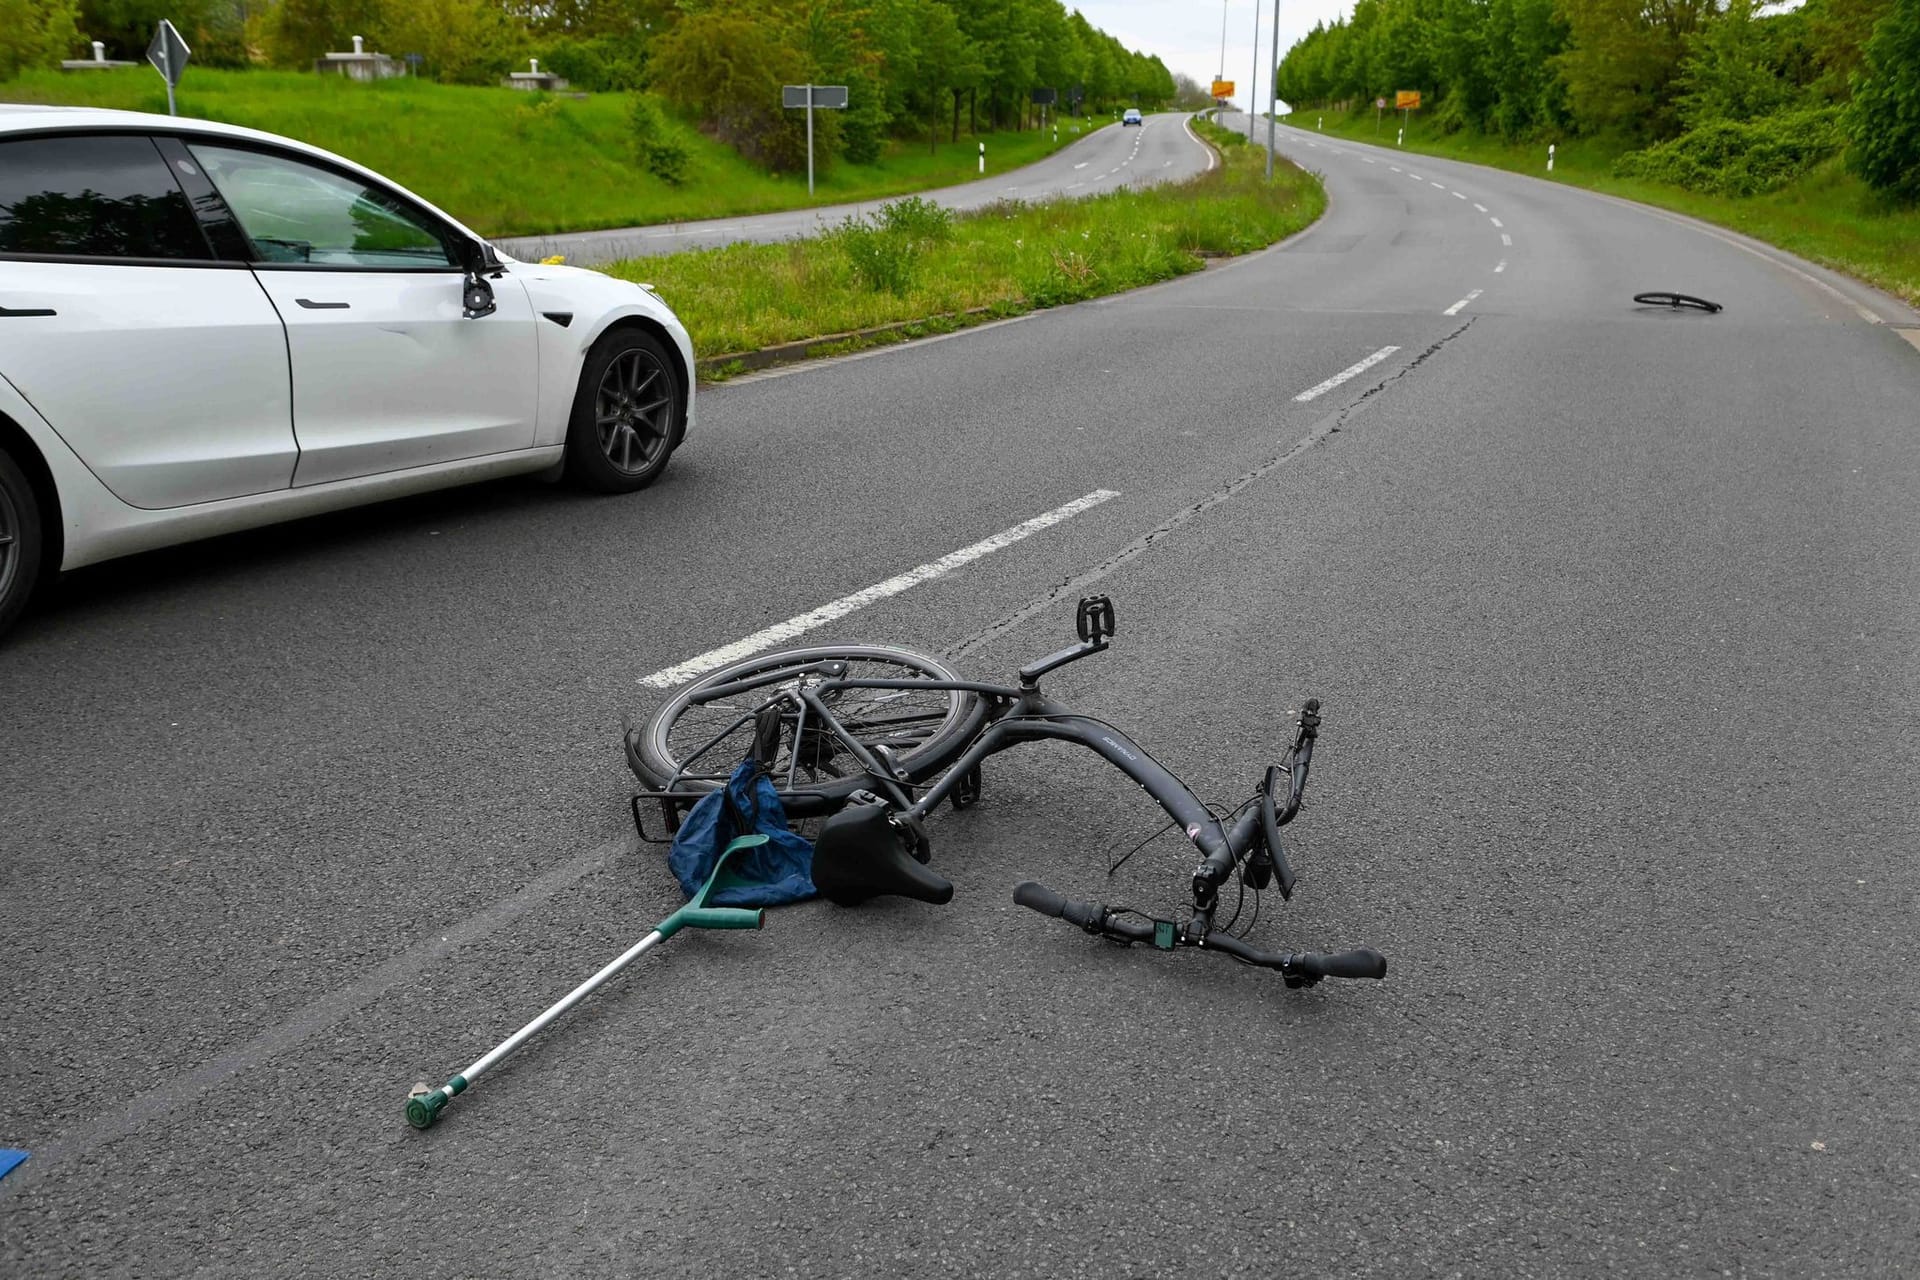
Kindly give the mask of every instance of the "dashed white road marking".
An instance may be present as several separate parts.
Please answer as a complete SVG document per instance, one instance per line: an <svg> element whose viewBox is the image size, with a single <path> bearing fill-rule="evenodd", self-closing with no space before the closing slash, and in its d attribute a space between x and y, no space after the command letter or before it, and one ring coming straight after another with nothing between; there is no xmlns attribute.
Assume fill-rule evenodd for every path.
<svg viewBox="0 0 1920 1280"><path fill-rule="evenodd" d="M1468 295L1445 310L1443 314L1447 316L1454 316L1482 294L1483 290L1476 289L1471 291Z"/></svg>
<svg viewBox="0 0 1920 1280"><path fill-rule="evenodd" d="M1370 164L1374 164L1377 162L1371 158L1363 157L1363 163Z"/></svg>
<svg viewBox="0 0 1920 1280"><path fill-rule="evenodd" d="M655 688L667 688L793 638L873 603L903 592L920 583L932 580L1120 495L1116 491L1101 489L928 563L683 662L642 678L640 684Z"/></svg>
<svg viewBox="0 0 1920 1280"><path fill-rule="evenodd" d="M1397 173L1404 172L1399 166L1390 166L1392 171Z"/></svg>
<svg viewBox="0 0 1920 1280"><path fill-rule="evenodd" d="M1457 198L1464 200L1468 199L1464 194L1458 191L1452 191L1451 193Z"/></svg>
<svg viewBox="0 0 1920 1280"><path fill-rule="evenodd" d="M1070 190L1079 188L1086 184L1080 182L1076 182L1068 185L1066 189Z"/></svg>
<svg viewBox="0 0 1920 1280"><path fill-rule="evenodd" d="M1505 271L1507 264L1507 260L1502 259L1493 270L1497 274Z"/></svg>
<svg viewBox="0 0 1920 1280"><path fill-rule="evenodd" d="M1421 175L1410 173L1407 175L1415 181L1424 181Z"/></svg>
<svg viewBox="0 0 1920 1280"><path fill-rule="evenodd" d="M1445 190L1444 184L1439 182L1430 182L1430 186L1444 190Z"/></svg>
<svg viewBox="0 0 1920 1280"><path fill-rule="evenodd" d="M1308 402L1329 391L1386 359L1401 348L1396 345L1385 347L1339 373L1294 397L1295 402Z"/></svg>
<svg viewBox="0 0 1920 1280"><path fill-rule="evenodd" d="M1504 225L1498 217L1490 217L1490 221L1494 227L1498 228Z"/></svg>
<svg viewBox="0 0 1920 1280"><path fill-rule="evenodd" d="M1513 244L1511 235L1503 232L1501 238L1504 247L1505 246L1509 247Z"/></svg>
<svg viewBox="0 0 1920 1280"><path fill-rule="evenodd" d="M1087 167L1090 162L1081 162L1072 166L1076 171Z"/></svg>
<svg viewBox="0 0 1920 1280"><path fill-rule="evenodd" d="M1475 202L1473 207L1478 211L1486 214L1488 211L1487 207L1479 203Z"/></svg>

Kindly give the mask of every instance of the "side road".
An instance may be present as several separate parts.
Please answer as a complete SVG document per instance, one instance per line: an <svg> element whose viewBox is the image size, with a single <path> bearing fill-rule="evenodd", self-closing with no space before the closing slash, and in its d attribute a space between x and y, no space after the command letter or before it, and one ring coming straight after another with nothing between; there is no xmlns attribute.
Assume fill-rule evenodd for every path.
<svg viewBox="0 0 1920 1280"><path fill-rule="evenodd" d="M1214 162L1212 153L1187 130L1184 113L1149 115L1140 128L1110 125L1032 165L958 186L917 194L954 210L973 210L1000 200L1039 200L1058 195L1093 195L1123 187L1182 180L1209 169ZM595 266L619 260L745 242L769 243L797 238L877 210L885 201L875 201L751 216L497 240L500 250L526 262L560 254L573 265Z"/></svg>

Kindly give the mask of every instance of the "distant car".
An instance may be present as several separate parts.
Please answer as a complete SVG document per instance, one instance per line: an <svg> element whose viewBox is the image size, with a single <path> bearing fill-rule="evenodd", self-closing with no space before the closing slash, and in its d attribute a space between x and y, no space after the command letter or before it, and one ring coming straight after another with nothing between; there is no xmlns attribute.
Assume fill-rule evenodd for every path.
<svg viewBox="0 0 1920 1280"><path fill-rule="evenodd" d="M1132 125L1138 126L1143 124L1141 112L1137 109L1129 108L1123 113L1122 122L1123 126Z"/></svg>
<svg viewBox="0 0 1920 1280"><path fill-rule="evenodd" d="M641 286L582 269L515 262L435 207L352 162L286 138L229 125L125 112L0 105L0 632L14 620L46 574L143 550L416 492L518 473L552 472L604 493L636 490L658 477L693 421L693 347L666 303Z"/></svg>

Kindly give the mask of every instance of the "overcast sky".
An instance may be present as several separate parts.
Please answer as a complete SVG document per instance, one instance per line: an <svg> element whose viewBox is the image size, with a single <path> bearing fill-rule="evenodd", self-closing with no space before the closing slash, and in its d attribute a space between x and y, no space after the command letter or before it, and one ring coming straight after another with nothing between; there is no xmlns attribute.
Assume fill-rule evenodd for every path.
<svg viewBox="0 0 1920 1280"><path fill-rule="evenodd" d="M1222 22L1225 26L1225 78L1236 82L1236 104L1244 107L1248 99L1248 80L1254 69L1254 0L1118 0L1064 0L1070 9L1078 9L1092 25L1118 38L1126 47L1159 57L1175 74L1184 74L1207 86L1221 70ZM1318 22L1335 20L1350 10L1352 0L1280 0L1280 47L1282 54ZM1261 0L1259 20L1260 90L1265 94L1271 48L1273 0Z"/></svg>

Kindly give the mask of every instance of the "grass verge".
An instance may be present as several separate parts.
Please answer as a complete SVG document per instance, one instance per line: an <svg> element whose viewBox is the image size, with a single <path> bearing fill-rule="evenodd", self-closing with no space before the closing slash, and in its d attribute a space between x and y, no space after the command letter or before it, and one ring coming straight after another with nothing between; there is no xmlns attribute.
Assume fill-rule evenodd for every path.
<svg viewBox="0 0 1920 1280"><path fill-rule="evenodd" d="M1554 173L1546 173L1546 144L1513 144L1502 139L1466 134L1438 134L1417 117L1407 129L1405 151L1484 164L1634 200L1692 216L1755 237L1813 262L1842 271L1920 306L1920 208L1901 208L1887 204L1832 158L1779 191L1751 197L1710 196L1663 183L1614 176L1614 162L1629 148L1616 141L1581 137L1557 144ZM1288 121L1308 130L1324 118L1326 134L1393 147L1397 124L1389 117L1377 133L1371 109L1354 115L1299 111Z"/></svg>
<svg viewBox="0 0 1920 1280"><path fill-rule="evenodd" d="M1264 155L1201 123L1202 133L1225 139L1222 164L1189 182L1037 204L1005 202L962 217L915 197L895 202L874 218L853 220L818 238L767 245L750 244L629 261L605 268L612 274L651 283L674 308L702 353L751 352L782 344L847 335L840 349L902 339L911 333L858 336L858 330L916 324L929 333L1128 290L1199 270L1207 257L1239 254L1267 246L1311 224L1326 207L1319 181L1288 163L1277 166L1272 184L1263 180Z"/></svg>
<svg viewBox="0 0 1920 1280"><path fill-rule="evenodd" d="M404 78L366 84L308 73L190 68L177 92L180 114L267 130L323 147L386 174L487 236L529 235L742 215L873 199L977 179L978 145L985 141L990 174L1017 168L1083 137L1091 127L1065 121L1058 143L1039 131L964 136L930 151L926 141L894 143L874 166L839 162L817 175L815 198L807 195L806 175L770 175L723 145L682 127L689 154L684 181L672 186L641 167L629 118L632 94L546 95L501 88L455 86ZM0 101L49 103L166 113L165 85L150 67L81 73L30 72L0 85Z"/></svg>

